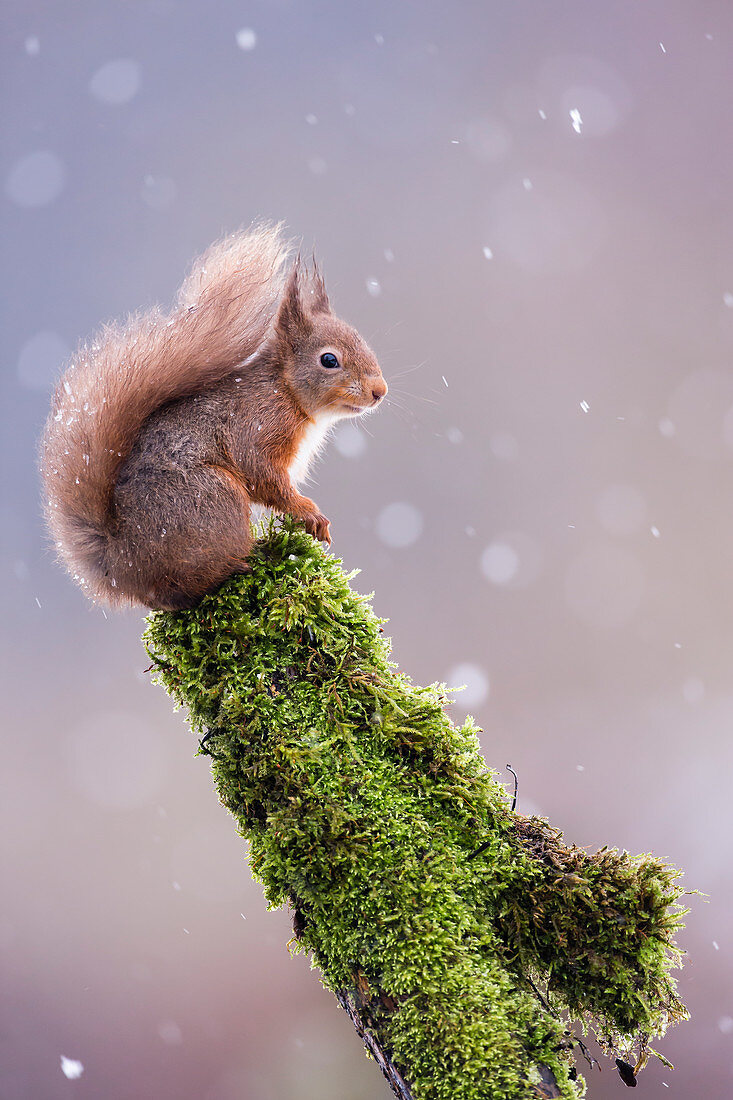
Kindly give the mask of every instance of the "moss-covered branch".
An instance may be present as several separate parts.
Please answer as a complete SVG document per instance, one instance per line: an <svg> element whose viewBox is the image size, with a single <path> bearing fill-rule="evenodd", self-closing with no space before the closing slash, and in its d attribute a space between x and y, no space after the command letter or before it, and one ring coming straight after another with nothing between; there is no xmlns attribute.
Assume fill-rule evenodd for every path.
<svg viewBox="0 0 733 1100"><path fill-rule="evenodd" d="M652 857L568 847L545 821L516 814L480 755L474 723L456 729L444 713L444 689L417 687L390 663L388 642L366 599L353 592L339 562L289 521L260 535L251 555L251 572L233 579L191 611L152 615L146 639L159 678L176 700L185 705L209 755L219 796L250 843L251 864L272 906L291 904L298 948L309 952L401 1100L509 1100L582 1096L583 1084L572 1064L577 1032L592 1029L605 1049L638 1067L646 1060L649 1039L686 1014L668 971L679 959L673 940L680 923L678 873Z"/></svg>

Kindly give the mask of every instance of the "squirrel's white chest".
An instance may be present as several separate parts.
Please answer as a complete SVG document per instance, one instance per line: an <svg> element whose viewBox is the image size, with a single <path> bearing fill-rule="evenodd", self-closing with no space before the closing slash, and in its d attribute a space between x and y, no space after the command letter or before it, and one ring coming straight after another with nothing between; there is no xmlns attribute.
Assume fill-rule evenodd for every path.
<svg viewBox="0 0 733 1100"><path fill-rule="evenodd" d="M310 464L324 446L329 431L338 418L333 416L323 415L308 425L289 468L289 474L292 482L297 485L306 478Z"/></svg>

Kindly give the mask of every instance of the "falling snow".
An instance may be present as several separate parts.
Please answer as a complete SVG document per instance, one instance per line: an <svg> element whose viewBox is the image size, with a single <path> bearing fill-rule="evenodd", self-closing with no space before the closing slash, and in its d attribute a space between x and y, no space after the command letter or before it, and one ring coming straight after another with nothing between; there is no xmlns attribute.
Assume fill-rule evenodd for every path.
<svg viewBox="0 0 733 1100"><path fill-rule="evenodd" d="M387 547L402 549L414 544L422 533L424 523L422 513L414 506L408 503L400 502L395 502L384 507L377 516L376 525L377 536Z"/></svg>
<svg viewBox="0 0 733 1100"><path fill-rule="evenodd" d="M22 208L34 208L50 204L61 194L66 182L66 169L58 156L50 151L42 150L25 155L13 165L6 179L5 186L5 193L9 199Z"/></svg>
<svg viewBox="0 0 733 1100"><path fill-rule="evenodd" d="M236 42L239 49L246 51L250 51L254 49L257 43L257 36L255 32L252 28L242 28L236 32Z"/></svg>
<svg viewBox="0 0 733 1100"><path fill-rule="evenodd" d="M347 420L337 427L334 437L334 445L339 454L347 458L354 459L359 457L367 450L367 438L364 432L353 421Z"/></svg>
<svg viewBox="0 0 733 1100"><path fill-rule="evenodd" d="M81 1061L67 1057L62 1054L60 1057L61 1069L66 1078L72 1080L80 1078L84 1071L84 1066Z"/></svg>
<svg viewBox="0 0 733 1100"><path fill-rule="evenodd" d="M685 701L692 705L702 702L705 698L706 690L703 681L697 677L690 677L684 681L682 688L682 694Z"/></svg>
<svg viewBox="0 0 733 1100"><path fill-rule="evenodd" d="M139 63L131 59L116 59L105 64L95 72L89 83L89 90L92 96L100 102L107 105L118 106L128 103L136 96L140 89L142 81L142 73Z"/></svg>
<svg viewBox="0 0 733 1100"><path fill-rule="evenodd" d="M456 703L461 707L471 708L481 705L489 695L490 686L488 677L482 669L473 663L463 663L453 667L446 678L446 682L450 688L465 688L456 697Z"/></svg>
<svg viewBox="0 0 733 1100"><path fill-rule="evenodd" d="M160 1039L167 1045L175 1046L180 1045L183 1041L183 1035L180 1027L175 1021L169 1020L165 1020L160 1022L157 1029Z"/></svg>
<svg viewBox="0 0 733 1100"><path fill-rule="evenodd" d="M516 577L519 571L520 561L517 551L510 545L500 542L496 542L488 546L482 555L481 564L482 571L487 579L493 584L500 586L506 585Z"/></svg>

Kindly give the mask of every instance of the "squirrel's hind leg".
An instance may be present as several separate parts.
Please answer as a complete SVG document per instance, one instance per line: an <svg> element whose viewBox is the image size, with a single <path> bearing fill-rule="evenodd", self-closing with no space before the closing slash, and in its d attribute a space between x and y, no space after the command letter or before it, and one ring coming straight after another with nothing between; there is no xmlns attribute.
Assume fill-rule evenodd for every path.
<svg viewBox="0 0 733 1100"><path fill-rule="evenodd" d="M111 542L109 559L111 578L119 596L157 610L178 610L191 607L230 576L247 568L246 562L251 546L249 494L240 479L222 467L207 465L185 470L180 468L139 471L123 485L118 485L115 497L117 515L124 518Z"/></svg>

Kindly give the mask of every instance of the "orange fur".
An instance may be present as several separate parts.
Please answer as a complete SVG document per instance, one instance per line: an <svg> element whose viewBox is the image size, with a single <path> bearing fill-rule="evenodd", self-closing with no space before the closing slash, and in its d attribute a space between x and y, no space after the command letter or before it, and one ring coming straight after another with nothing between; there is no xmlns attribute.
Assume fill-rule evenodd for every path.
<svg viewBox="0 0 733 1100"><path fill-rule="evenodd" d="M188 607L232 573L245 567L249 543L249 504L254 501L302 518L313 535L328 538L328 523L311 500L298 494L287 473L307 432L319 419L358 414L376 405L387 390L373 355L356 331L332 315L321 274L296 262L285 279L288 248L277 226L263 225L218 241L195 263L169 316L156 309L120 325L110 325L75 355L57 387L40 449L48 522L59 554L75 578L96 599L158 607ZM338 355L339 371L326 371L319 360L325 348Z"/></svg>

